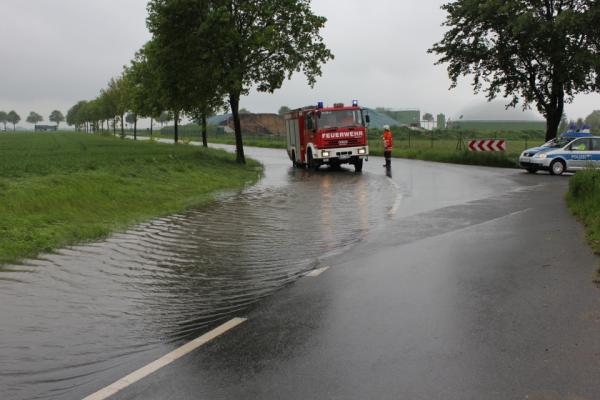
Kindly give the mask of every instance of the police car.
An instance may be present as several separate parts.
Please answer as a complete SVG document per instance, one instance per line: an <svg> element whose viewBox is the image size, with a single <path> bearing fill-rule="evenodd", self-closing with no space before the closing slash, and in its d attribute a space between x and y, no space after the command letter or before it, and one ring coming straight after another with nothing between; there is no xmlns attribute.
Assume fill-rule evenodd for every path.
<svg viewBox="0 0 600 400"><path fill-rule="evenodd" d="M553 175L560 175L567 171L575 171L591 167L600 167L600 137L595 137L587 132L568 132L546 143L542 146L525 150L519 158L520 166L531 173L535 173L540 170L547 170Z"/></svg>

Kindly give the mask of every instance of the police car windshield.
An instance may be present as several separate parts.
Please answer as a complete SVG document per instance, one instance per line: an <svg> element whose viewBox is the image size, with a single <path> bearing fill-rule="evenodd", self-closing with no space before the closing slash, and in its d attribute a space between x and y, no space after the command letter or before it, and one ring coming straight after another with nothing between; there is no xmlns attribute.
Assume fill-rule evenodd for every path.
<svg viewBox="0 0 600 400"><path fill-rule="evenodd" d="M561 137L557 137L559 138L555 138L544 144L544 147L559 148L561 148L565 146L575 138Z"/></svg>
<svg viewBox="0 0 600 400"><path fill-rule="evenodd" d="M319 129L326 129L348 127L359 126L363 126L363 118L361 110L335 110L333 111L321 111L318 121L318 125Z"/></svg>

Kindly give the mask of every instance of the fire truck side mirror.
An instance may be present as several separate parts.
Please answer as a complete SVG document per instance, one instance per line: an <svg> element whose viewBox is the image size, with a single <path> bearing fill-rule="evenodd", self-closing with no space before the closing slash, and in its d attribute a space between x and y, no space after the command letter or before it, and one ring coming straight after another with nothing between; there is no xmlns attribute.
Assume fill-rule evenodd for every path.
<svg viewBox="0 0 600 400"><path fill-rule="evenodd" d="M306 129L311 130L315 129L314 128L312 116L312 114L311 114L307 117L306 122Z"/></svg>
<svg viewBox="0 0 600 400"><path fill-rule="evenodd" d="M370 122L370 117L368 114L365 116L365 120L368 125Z"/></svg>

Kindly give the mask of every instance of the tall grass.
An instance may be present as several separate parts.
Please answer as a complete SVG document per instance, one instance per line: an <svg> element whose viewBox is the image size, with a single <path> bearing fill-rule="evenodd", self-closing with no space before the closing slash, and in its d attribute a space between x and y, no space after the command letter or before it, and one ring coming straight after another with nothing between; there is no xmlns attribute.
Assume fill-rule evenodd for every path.
<svg viewBox="0 0 600 400"><path fill-rule="evenodd" d="M102 237L140 221L175 212L210 201L216 191L239 188L258 179L261 165L251 160L246 167L235 164L234 156L225 152L182 145L176 146L148 142L144 143L99 136L70 133L42 134L19 133L15 134L0 134L0 264L11 262L74 243Z"/></svg>
<svg viewBox="0 0 600 400"><path fill-rule="evenodd" d="M567 197L568 204L572 211L584 224L586 228L588 240L595 252L600 255L600 170L585 170L579 172L572 177L569 184L569 191ZM600 283L600 268L596 278L596 283Z"/></svg>

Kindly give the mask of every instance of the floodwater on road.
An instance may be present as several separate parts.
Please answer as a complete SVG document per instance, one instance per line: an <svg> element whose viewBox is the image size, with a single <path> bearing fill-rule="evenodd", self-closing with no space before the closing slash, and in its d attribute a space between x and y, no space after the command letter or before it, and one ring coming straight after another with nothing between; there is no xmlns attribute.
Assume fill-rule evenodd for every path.
<svg viewBox="0 0 600 400"><path fill-rule="evenodd" d="M334 258L373 235L385 236L390 221L431 210L499 194L511 188L515 172L401 160L394 160L394 179L386 179L380 158L373 157L362 174L355 174L352 168L317 172L293 169L283 150L248 149L248 155L265 163L265 175L259 184L237 193L224 194L207 207L147 222L102 241L68 248L24 263L0 274L0 391L2 399L76 399L75 393L91 393L173 349L183 341L197 336L221 321L242 313L259 300L299 278L308 271L321 266L321 260Z"/></svg>

